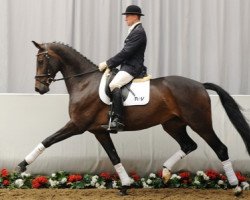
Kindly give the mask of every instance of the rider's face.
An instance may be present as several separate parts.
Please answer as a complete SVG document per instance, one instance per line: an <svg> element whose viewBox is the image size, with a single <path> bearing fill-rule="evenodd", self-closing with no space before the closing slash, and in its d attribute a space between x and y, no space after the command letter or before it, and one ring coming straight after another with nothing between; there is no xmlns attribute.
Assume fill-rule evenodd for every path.
<svg viewBox="0 0 250 200"><path fill-rule="evenodd" d="M139 16L131 14L127 14L125 17L125 20L128 26L132 26L133 24L139 21Z"/></svg>

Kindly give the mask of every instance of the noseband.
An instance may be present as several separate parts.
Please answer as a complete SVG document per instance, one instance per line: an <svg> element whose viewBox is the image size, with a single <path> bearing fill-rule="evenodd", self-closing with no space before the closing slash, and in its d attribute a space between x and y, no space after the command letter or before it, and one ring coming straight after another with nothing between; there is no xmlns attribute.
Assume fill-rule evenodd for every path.
<svg viewBox="0 0 250 200"><path fill-rule="evenodd" d="M47 86L49 86L49 84L53 81L52 74L50 72L49 67L46 74L35 75L37 76L35 76L35 80L36 80L41 83ZM43 52L39 53L35 56L44 55L44 56L48 61L50 58L47 48L47 44L45 44L45 52ZM44 78L45 77L49 78L45 81L47 82L44 81L41 81L40 78Z"/></svg>
<svg viewBox="0 0 250 200"><path fill-rule="evenodd" d="M99 70L97 66L95 67L97 68L91 71L78 74L77 74L70 76L57 79L55 79L53 78L53 74L51 74L49 68L48 69L46 74L42 74L38 75L35 76L35 80L36 80L41 83L47 86L52 82L54 82L62 80L66 80L72 78L81 76L91 73L95 72ZM47 48L47 44L45 44L45 52L43 52L39 53L35 56L44 55L45 58L49 60L50 58ZM41 81L40 78L43 78L46 77L48 78L46 82L45 81Z"/></svg>

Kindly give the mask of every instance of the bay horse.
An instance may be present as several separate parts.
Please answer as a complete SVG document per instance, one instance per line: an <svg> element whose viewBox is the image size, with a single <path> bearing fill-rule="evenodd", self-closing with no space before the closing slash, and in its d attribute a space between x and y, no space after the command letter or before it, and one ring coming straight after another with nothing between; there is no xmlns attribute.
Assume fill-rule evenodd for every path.
<svg viewBox="0 0 250 200"><path fill-rule="evenodd" d="M157 125L161 124L164 130L174 138L180 144L180 150L178 151L163 164L163 179L166 183L170 177L172 168L176 162L197 148L197 144L190 138L186 130L188 126L207 142L221 161L229 182L233 187L237 187L238 182L229 159L227 148L220 140L215 133L212 126L210 98L206 90L207 89L216 91L227 114L232 123L239 133L243 140L250 155L250 127L240 110L239 106L231 96L223 89L217 85L212 83L202 83L186 78L178 76L168 76L150 80L150 100L148 104L143 106L124 107L124 111L125 117L124 122L125 126L124 131L132 131L145 129ZM44 140L18 164L17 168L19 172L25 171L27 166L33 162L45 149L56 143L75 135L81 134L88 131L94 134L96 138L104 148L121 180L122 186L121 193L125 195L127 190L130 185L130 179L120 160L110 136L109 132L100 125L108 124L108 116L109 106L105 104L100 100L98 92L100 81L103 74L94 63L89 60L70 46L57 42L40 44L36 42L32 41L35 46L39 49L37 56L37 64L35 90L41 94L48 93L50 85L52 81L64 80L69 94L69 111L70 121L61 129ZM55 79L55 75L60 71L64 77L61 79Z"/></svg>

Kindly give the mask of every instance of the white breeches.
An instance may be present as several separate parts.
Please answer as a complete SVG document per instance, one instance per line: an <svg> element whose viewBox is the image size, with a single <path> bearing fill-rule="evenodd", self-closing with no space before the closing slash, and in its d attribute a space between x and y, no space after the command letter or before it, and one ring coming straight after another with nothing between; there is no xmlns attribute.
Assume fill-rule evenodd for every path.
<svg viewBox="0 0 250 200"><path fill-rule="evenodd" d="M116 88L120 88L128 83L133 80L134 77L128 73L124 71L119 71L115 76L113 80L111 81L109 85L111 92Z"/></svg>

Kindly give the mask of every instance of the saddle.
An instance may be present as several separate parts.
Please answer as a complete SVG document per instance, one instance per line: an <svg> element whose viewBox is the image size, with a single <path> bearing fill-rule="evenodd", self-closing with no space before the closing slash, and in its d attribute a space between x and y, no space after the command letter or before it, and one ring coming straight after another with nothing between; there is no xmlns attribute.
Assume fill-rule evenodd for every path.
<svg viewBox="0 0 250 200"><path fill-rule="evenodd" d="M148 103L149 101L149 94L150 80L151 76L147 76L139 78L134 79L126 85L121 88L123 101L125 106L140 105L144 105ZM110 105L111 103L110 98L111 100L111 92L109 86L110 82L113 80L114 76L118 73L118 69L115 68L111 70L107 69L104 73L100 83L99 90L99 95L101 100L106 104Z"/></svg>

